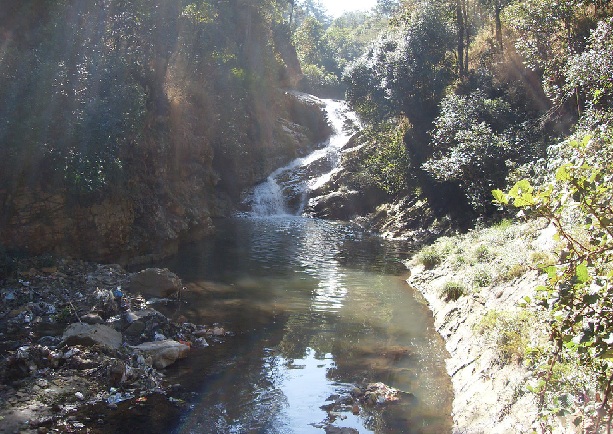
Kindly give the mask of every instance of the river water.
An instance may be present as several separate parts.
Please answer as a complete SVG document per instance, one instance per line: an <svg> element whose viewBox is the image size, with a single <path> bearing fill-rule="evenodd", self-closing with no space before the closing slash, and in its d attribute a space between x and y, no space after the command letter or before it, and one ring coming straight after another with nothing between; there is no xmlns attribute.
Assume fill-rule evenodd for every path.
<svg viewBox="0 0 613 434"><path fill-rule="evenodd" d="M218 221L216 235L203 241L183 246L179 254L164 264L182 277L187 286L182 302L166 314L200 324L217 324L232 333L221 343L191 352L190 357L168 371L169 379L184 385L191 394L190 408L176 428L176 433L451 433L451 384L444 365L446 354L443 341L434 329L431 314L417 293L406 284L407 272L401 261L408 256L407 245L366 234L349 225L298 216L309 196L305 189L316 187L334 171L342 148L350 136L340 128L348 115L339 101L325 101L329 117L339 132L316 153L294 162L276 172L251 195L252 213ZM367 405L352 399L351 390L377 381L404 392L398 401L385 404ZM300 199L289 204L283 196L288 190ZM318 172L309 169L314 163Z"/></svg>

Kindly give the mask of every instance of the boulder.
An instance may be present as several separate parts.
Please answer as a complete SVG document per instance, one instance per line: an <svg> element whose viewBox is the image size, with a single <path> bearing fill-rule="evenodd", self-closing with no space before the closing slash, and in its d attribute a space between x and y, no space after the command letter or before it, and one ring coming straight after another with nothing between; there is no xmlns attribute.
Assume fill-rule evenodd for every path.
<svg viewBox="0 0 613 434"><path fill-rule="evenodd" d="M167 339L166 340L151 342L146 342L135 347L134 348L151 357L153 366L157 369L162 369L174 363L178 359L186 358L190 348L189 346L173 340Z"/></svg>
<svg viewBox="0 0 613 434"><path fill-rule="evenodd" d="M177 293L182 289L183 285L181 280L176 274L171 272L167 269L152 268L148 268L132 275L129 288L133 292L138 292L146 296L165 298Z"/></svg>
<svg viewBox="0 0 613 434"><path fill-rule="evenodd" d="M84 315L80 318L82 322L92 325L105 323L104 322L104 320L96 313L89 313Z"/></svg>
<svg viewBox="0 0 613 434"><path fill-rule="evenodd" d="M83 323L76 323L70 325L65 331L63 335L63 342L67 345L86 345L84 346L100 345L112 349L120 349L122 342L122 335L111 327L99 324L92 325Z"/></svg>

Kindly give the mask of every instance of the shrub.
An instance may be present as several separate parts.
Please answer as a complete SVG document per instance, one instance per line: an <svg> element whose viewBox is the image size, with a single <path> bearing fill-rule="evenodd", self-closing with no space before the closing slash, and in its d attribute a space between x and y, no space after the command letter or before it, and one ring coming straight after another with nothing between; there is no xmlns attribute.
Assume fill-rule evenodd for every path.
<svg viewBox="0 0 613 434"><path fill-rule="evenodd" d="M550 253L539 251L537 251L532 253L530 257L530 261L535 267L539 269L543 269L555 264L556 260Z"/></svg>
<svg viewBox="0 0 613 434"><path fill-rule="evenodd" d="M508 266L503 269L503 270L499 275L497 280L501 282L506 282L511 281L520 277L525 274L528 268L525 264L517 263L513 264Z"/></svg>
<svg viewBox="0 0 613 434"><path fill-rule="evenodd" d="M435 267L440 264L442 260L442 255L436 250L432 246L421 251L418 257L418 261L427 269L431 269Z"/></svg>
<svg viewBox="0 0 613 434"><path fill-rule="evenodd" d="M491 310L475 325L475 332L485 335L488 339L494 343L498 361L502 364L513 362L521 362L525 357L529 342L529 338L527 330L530 330L530 324L534 322L534 318L532 314L527 311L520 311L519 313Z"/></svg>
<svg viewBox="0 0 613 434"><path fill-rule="evenodd" d="M406 189L409 183L409 171L411 163L404 142L404 136L409 126L406 119L400 118L397 120L382 124L365 132L364 136L368 141L376 143L376 149L365 159L361 171L374 181L378 188L390 195L394 195Z"/></svg>
<svg viewBox="0 0 613 434"><path fill-rule="evenodd" d="M492 254L490 251L489 247L483 244L480 244L476 249L474 253L475 260L478 262L486 262L492 259Z"/></svg>
<svg viewBox="0 0 613 434"><path fill-rule="evenodd" d="M441 291L441 297L447 302L453 301L457 301L461 297L467 293L467 291L464 285L458 282L452 281L448 281L443 287Z"/></svg>
<svg viewBox="0 0 613 434"><path fill-rule="evenodd" d="M478 268L474 273L472 277L472 281L475 286L480 287L485 287L489 286L492 282L492 277L490 273L484 268Z"/></svg>

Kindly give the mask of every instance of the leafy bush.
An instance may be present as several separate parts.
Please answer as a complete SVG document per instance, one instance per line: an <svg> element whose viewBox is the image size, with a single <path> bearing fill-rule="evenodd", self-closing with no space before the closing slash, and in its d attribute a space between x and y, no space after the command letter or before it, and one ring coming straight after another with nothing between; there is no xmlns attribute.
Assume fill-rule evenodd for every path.
<svg viewBox="0 0 613 434"><path fill-rule="evenodd" d="M452 78L452 65L449 61L448 51L453 45L452 29L445 19L445 14L438 2L420 1L418 7L412 8L397 20L397 25L382 35L363 56L346 69L343 79L348 86L347 99L351 107L364 119L377 122L403 113L415 124L425 119L429 121Z"/></svg>
<svg viewBox="0 0 613 434"><path fill-rule="evenodd" d="M525 274L529 269L525 264L519 263L515 263L504 267L497 277L497 280L501 282L508 282L513 280L519 278Z"/></svg>
<svg viewBox="0 0 613 434"><path fill-rule="evenodd" d="M602 20L592 32L588 41L588 46L586 50L570 58L565 69L567 82L564 87L565 95L567 99L579 94L591 109L598 109L611 110L613 102L613 84L610 73L613 69L613 22L609 20Z"/></svg>
<svg viewBox="0 0 613 434"><path fill-rule="evenodd" d="M401 119L398 121L394 121L381 124L376 128L372 128L364 135L371 141L376 143L376 147L372 153L365 159L361 171L370 177L381 190L391 195L397 194L407 188L409 180L410 159L404 144L404 136L408 126L406 120Z"/></svg>
<svg viewBox="0 0 613 434"><path fill-rule="evenodd" d="M457 182L465 193L472 208L481 214L492 212L491 191L496 186L504 186L507 175L512 165L522 164L536 158L540 151L539 142L526 127L519 112L501 97L491 98L479 89L467 95L449 95L442 101L440 113L435 122L431 145L433 156L422 167L437 180Z"/></svg>
<svg viewBox="0 0 613 434"><path fill-rule="evenodd" d="M423 249L418 256L418 260L426 269L430 269L434 268L441 263L442 259L442 255L433 247Z"/></svg>
<svg viewBox="0 0 613 434"><path fill-rule="evenodd" d="M474 253L474 257L477 262L487 262L491 260L493 256L493 255L488 246L484 244L480 244L475 250Z"/></svg>
<svg viewBox="0 0 613 434"><path fill-rule="evenodd" d="M473 273L472 277L472 281L474 285L481 288L489 286L492 282L492 277L490 273L487 269L483 268L477 268Z"/></svg>
<svg viewBox="0 0 613 434"><path fill-rule="evenodd" d="M601 415L607 411L607 403L613 396L613 352L610 347L613 340L613 308L611 310L613 269L611 265L613 254L613 211L610 206L613 201L613 133L609 126L603 125L603 129L592 137L588 136L580 140L571 140L566 145L569 158L557 168L554 181L537 189L526 180L520 181L507 193L495 190L494 195L499 202L505 204L511 203L534 214L545 217L554 223L565 246L558 262L546 268L548 279L546 285L538 287L534 305L549 316L551 346L543 355L543 361L535 375L541 378L532 389L539 395L541 416L546 420L559 391L554 389L551 384L552 368L560 359L577 360L578 364L588 367L597 377L598 382L604 391L603 400L598 406L600 411L589 410L599 426Z"/></svg>

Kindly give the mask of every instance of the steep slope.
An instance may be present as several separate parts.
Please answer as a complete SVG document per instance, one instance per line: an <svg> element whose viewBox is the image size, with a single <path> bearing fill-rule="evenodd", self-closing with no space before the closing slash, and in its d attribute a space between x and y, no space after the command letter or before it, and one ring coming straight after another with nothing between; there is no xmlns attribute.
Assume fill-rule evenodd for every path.
<svg viewBox="0 0 613 434"><path fill-rule="evenodd" d="M250 2L242 0L171 2L68 0L56 2L29 0L0 11L0 97L4 103L0 111L0 244L9 249L36 253L51 252L98 260L131 261L169 254L182 237L203 235L213 230L212 217L227 215L243 190L326 135L328 130L320 108L303 104L281 90L300 75L297 59L284 31L279 1Z"/></svg>

